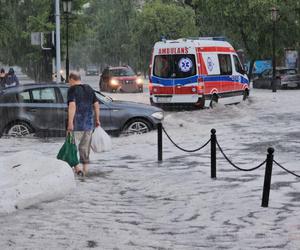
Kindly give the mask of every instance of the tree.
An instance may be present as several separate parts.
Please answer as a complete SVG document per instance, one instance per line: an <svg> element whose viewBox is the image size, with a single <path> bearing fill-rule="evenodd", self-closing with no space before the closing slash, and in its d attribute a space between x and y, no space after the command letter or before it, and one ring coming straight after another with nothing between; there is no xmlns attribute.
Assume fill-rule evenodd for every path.
<svg viewBox="0 0 300 250"><path fill-rule="evenodd" d="M30 38L32 32L50 32L55 29L52 17L54 15L53 10L53 5L54 1L49 2L49 0L1 0L1 8L0 21L6 24L4 30L0 38L0 61L8 65L16 65L21 66L24 72L37 81L48 81L52 79L51 55L46 51L42 51L40 47L32 46ZM78 15L76 15L71 29L71 31L83 29ZM87 1L81 0L75 0L73 5L75 11L81 8L81 6Z"/></svg>
<svg viewBox="0 0 300 250"><path fill-rule="evenodd" d="M186 8L170 1L164 3L160 0L157 0L146 3L145 5L141 10L137 12L136 16L131 23L131 41L136 58L139 58L136 67L145 72L147 71L152 48L155 42L159 41L163 37L169 39L177 39L181 37L191 37L197 35L197 30L195 24L195 16L193 10L190 8Z"/></svg>
<svg viewBox="0 0 300 250"><path fill-rule="evenodd" d="M272 22L270 18L270 8L276 5L280 11L281 19L277 22L278 32L276 37L277 43L277 54L282 53L284 47L289 46L295 47L297 41L300 37L294 33L297 29L295 26L295 4L299 4L299 0L295 1L289 0L282 1L264 0L245 0L241 1L231 0L226 1L214 0L195 0L184 2L193 8L196 14L196 22L201 35L210 36L224 36L228 38L235 47L241 48L245 49L248 57L252 62L252 66L255 59L262 59L271 58L272 38ZM249 68L251 73L252 67Z"/></svg>
<svg viewBox="0 0 300 250"><path fill-rule="evenodd" d="M85 62L90 62L103 65L110 64L117 65L121 63L129 63L130 59L130 35L129 22L134 14L136 4L136 0L113 0L109 1L103 0L90 1L90 5L85 11L85 21L87 25L85 33L81 40L77 43L76 47L81 47L82 51L78 52L85 58Z"/></svg>

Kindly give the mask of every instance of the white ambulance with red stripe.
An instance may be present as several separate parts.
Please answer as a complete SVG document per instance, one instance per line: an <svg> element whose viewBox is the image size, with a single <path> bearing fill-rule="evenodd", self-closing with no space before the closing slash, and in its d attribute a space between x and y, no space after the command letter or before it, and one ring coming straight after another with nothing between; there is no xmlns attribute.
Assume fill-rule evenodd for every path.
<svg viewBox="0 0 300 250"><path fill-rule="evenodd" d="M183 38L176 40L166 40L155 43L152 54L149 72L149 83L150 101L152 105L162 106L167 104L176 105L195 105L201 108L210 106L215 102L222 102L225 104L232 103L236 103L246 99L249 94L249 80L236 52L232 46L227 42L220 38Z"/></svg>

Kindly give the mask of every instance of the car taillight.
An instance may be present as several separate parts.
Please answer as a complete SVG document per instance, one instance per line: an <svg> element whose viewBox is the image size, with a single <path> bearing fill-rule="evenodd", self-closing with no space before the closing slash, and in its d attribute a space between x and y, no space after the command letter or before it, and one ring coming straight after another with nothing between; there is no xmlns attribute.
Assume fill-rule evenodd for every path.
<svg viewBox="0 0 300 250"><path fill-rule="evenodd" d="M201 77L198 78L197 92L202 94L204 91L204 79Z"/></svg>

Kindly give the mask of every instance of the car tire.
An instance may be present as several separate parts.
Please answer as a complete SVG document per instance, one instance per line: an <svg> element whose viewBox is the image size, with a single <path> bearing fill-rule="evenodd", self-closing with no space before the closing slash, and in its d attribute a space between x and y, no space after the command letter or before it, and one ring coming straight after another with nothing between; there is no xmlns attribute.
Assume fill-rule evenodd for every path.
<svg viewBox="0 0 300 250"><path fill-rule="evenodd" d="M27 136L33 133L34 131L32 127L27 123L26 122L18 121L20 122L16 122L11 125L6 129L6 133L5 134L9 136L16 137L22 137Z"/></svg>
<svg viewBox="0 0 300 250"><path fill-rule="evenodd" d="M122 130L122 134L126 135L137 134L141 134L149 132L152 128L152 127L149 121L146 120L141 118L134 118L136 119L132 119L127 122Z"/></svg>
<svg viewBox="0 0 300 250"><path fill-rule="evenodd" d="M210 108L215 108L218 102L218 98L217 94L213 94L209 105Z"/></svg>
<svg viewBox="0 0 300 250"><path fill-rule="evenodd" d="M246 101L249 97L249 90L246 89L243 94L243 101Z"/></svg>

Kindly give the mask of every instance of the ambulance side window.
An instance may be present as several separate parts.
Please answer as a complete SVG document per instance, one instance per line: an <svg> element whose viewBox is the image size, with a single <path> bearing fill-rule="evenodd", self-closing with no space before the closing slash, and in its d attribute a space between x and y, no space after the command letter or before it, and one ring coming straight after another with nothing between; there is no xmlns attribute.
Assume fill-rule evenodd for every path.
<svg viewBox="0 0 300 250"><path fill-rule="evenodd" d="M233 58L236 72L241 73L239 74L244 74L244 71L237 56L235 55L233 55Z"/></svg>
<svg viewBox="0 0 300 250"><path fill-rule="evenodd" d="M228 54L218 54L218 57L220 69L220 75L231 75L232 73L232 69L231 56Z"/></svg>

